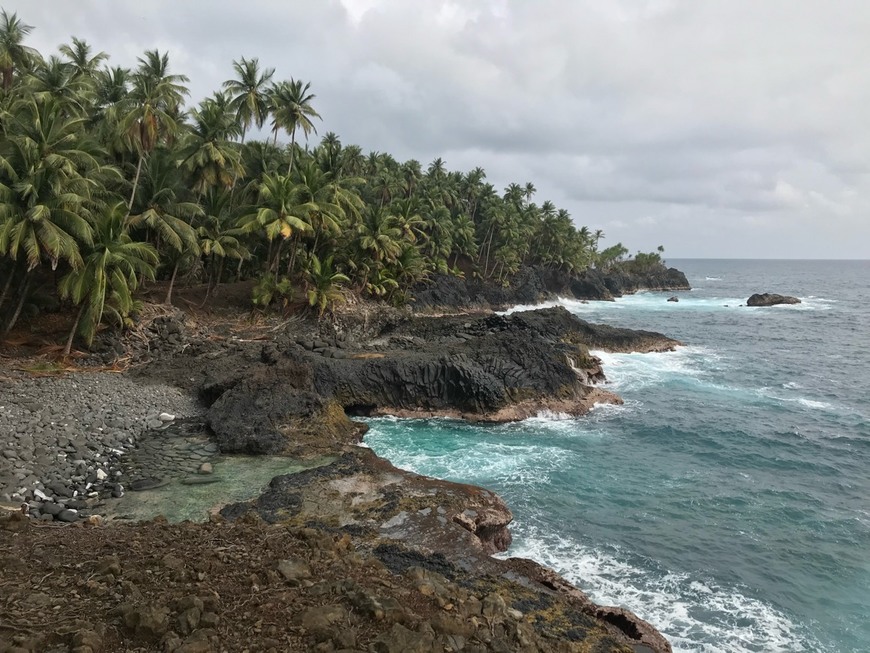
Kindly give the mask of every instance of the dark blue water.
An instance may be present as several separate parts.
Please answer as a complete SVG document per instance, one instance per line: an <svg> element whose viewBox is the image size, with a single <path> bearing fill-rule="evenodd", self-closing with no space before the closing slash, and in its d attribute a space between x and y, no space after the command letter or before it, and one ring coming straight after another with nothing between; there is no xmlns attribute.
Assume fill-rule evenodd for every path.
<svg viewBox="0 0 870 653"><path fill-rule="evenodd" d="M515 512L513 555L533 557L566 575L599 602L626 606L659 627L679 651L704 652L870 652L870 262L685 260L670 262L686 272L694 291L679 293L680 303L665 302L669 294L644 293L612 303L564 304L587 320L660 331L687 343L675 353L602 355L613 388L626 399L625 407L599 407L582 420L549 415L511 425L481 427L443 420L373 420L367 443L400 466L430 475L483 485L499 492ZM798 306L766 308L738 307L755 291L798 295L804 302Z"/></svg>

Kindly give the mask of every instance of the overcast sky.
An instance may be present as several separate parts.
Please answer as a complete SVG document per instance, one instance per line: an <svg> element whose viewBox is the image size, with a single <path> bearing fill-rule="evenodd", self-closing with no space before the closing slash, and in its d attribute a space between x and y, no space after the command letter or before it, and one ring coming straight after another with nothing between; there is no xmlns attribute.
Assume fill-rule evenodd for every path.
<svg viewBox="0 0 870 653"><path fill-rule="evenodd" d="M132 66L145 49L169 50L173 71L189 75L193 100L202 99L231 75L231 61L246 55L278 69L276 77L310 80L322 120L318 132L335 131L345 143L427 163L440 155L451 169L468 170L480 164L496 188L531 181L539 189L534 201L550 200L569 210L577 223L605 231L604 247L620 241L633 252L665 245L667 257L870 258L870 3L865 0L378 0L226 0L3 0L3 7L35 27L27 43L48 55L73 34L112 55L111 64Z"/></svg>

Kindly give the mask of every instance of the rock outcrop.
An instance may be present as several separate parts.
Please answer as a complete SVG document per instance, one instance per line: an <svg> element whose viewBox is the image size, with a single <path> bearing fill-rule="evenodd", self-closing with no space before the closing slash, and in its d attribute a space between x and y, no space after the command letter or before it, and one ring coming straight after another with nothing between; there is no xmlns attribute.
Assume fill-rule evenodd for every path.
<svg viewBox="0 0 870 653"><path fill-rule="evenodd" d="M661 265L652 267L642 272L631 272L617 269L606 271L590 269L578 275L573 275L537 266L525 266L511 279L508 286L478 279L465 279L443 275L435 275L429 282L414 289L414 309L448 309L478 307L502 308L513 305L525 305L538 303L557 297L565 297L590 300L608 300L643 290L658 291L689 290L690 286L684 274L679 270Z"/></svg>
<svg viewBox="0 0 870 653"><path fill-rule="evenodd" d="M799 298L770 293L755 293L747 301L747 306L759 307L779 305L782 304L798 304L802 302Z"/></svg>
<svg viewBox="0 0 870 653"><path fill-rule="evenodd" d="M496 422L524 419L545 410L578 415L586 412L596 403L618 403L620 398L591 384L604 380L599 360L589 353L589 348L616 351L659 351L672 349L679 343L660 334L589 324L561 307L506 315L410 319L364 345L301 339L282 348L264 348L257 363L241 364L231 358L211 361L200 395L210 404L206 418L223 453L274 454L318 454L334 450L336 445L357 441L363 432L344 415L442 416Z"/></svg>

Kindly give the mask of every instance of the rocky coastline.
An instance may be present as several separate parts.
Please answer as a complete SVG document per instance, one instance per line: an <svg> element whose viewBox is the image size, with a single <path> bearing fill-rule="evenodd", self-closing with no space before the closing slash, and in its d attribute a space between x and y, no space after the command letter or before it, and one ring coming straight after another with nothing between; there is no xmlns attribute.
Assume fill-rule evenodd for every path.
<svg viewBox="0 0 870 653"><path fill-rule="evenodd" d="M594 404L621 401L603 387L604 371L589 349L644 352L672 349L680 343L659 334L588 324L559 308L504 315L462 315L436 318L356 306L325 327L295 323L255 334L205 328L170 310L125 345L132 360L144 363L123 374L94 370L57 377L38 377L13 369L0 370L1 502L7 516L0 528L0 559L12 573L4 582L0 618L16 607L18 618L0 620L0 650L65 650L152 650L185 651L236 650L232 632L240 631L231 600L216 600L209 591L226 597L266 586L284 601L277 610L295 624L291 639L262 650L478 651L499 650L664 652L671 647L650 625L625 610L598 606L553 573L531 561L489 557L510 545L511 512L497 496L480 488L426 478L396 468L359 445L366 428L354 415L442 416L485 421L519 420L545 409L581 415ZM206 483L224 455L273 454L320 461L307 471L276 477L259 498L223 506L208 524L103 524L121 495L174 483ZM34 592L32 574L13 562L20 551L64 546L69 542L98 547L122 569L105 571L99 559L92 561L99 588L82 595L97 604L108 595L121 603L90 620L75 618L76 628L43 628L36 634L26 625L55 606L28 604ZM197 555L211 558L207 543L220 535L286 539L286 550L220 572L239 582L220 591ZM166 544L156 567L176 580L168 589L150 585L139 558L122 541L140 541L143 552L154 539L188 541L188 551ZM44 563L61 583L75 584L75 565ZM315 576L321 555L342 563ZM348 585L353 566L372 570ZM76 522L71 531L50 526L60 521ZM332 614L324 625L314 614Z"/></svg>
<svg viewBox="0 0 870 653"><path fill-rule="evenodd" d="M414 293L414 307L418 310L489 309L498 310L517 305L532 305L559 298L565 298L588 301L612 301L616 298L642 291L667 291L690 290L690 284L682 271L662 265L654 265L640 273L614 269L607 271L590 269L576 275L568 274L561 271L535 266L525 266L513 277L509 286L481 280L442 275L437 275Z"/></svg>

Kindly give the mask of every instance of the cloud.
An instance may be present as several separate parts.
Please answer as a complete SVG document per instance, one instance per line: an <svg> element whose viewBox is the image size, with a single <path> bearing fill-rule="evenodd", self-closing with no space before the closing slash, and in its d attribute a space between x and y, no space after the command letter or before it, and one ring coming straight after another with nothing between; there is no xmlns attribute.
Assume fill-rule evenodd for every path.
<svg viewBox="0 0 870 653"><path fill-rule="evenodd" d="M466 170L481 164L498 189L513 181L536 183L539 201L548 198L569 210L578 222L606 231L608 244L621 240L633 251L665 244L670 256L870 257L870 125L865 116L870 98L870 41L866 37L870 6L858 0L800 4L789 0L613 0L604 4L590 0L435 0L411 3L404 0L351 0L298 3L154 0L138 4L99 0L7 0L5 7L36 27L30 43L47 53L74 34L111 53L115 64L132 65L145 48L169 49L174 70L190 75L193 100L212 92L229 74L233 58L256 56L283 76L310 80L323 121L318 131L336 131L344 142L425 162L441 155L450 166Z"/></svg>

